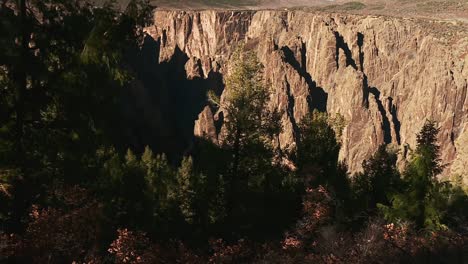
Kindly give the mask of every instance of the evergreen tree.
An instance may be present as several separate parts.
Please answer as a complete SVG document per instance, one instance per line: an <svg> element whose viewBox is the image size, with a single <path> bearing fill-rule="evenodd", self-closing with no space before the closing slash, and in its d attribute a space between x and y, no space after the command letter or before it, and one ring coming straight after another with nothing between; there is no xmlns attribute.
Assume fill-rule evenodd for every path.
<svg viewBox="0 0 468 264"><path fill-rule="evenodd" d="M229 210L239 209L238 198L246 198L243 194L250 188L270 191L275 181L272 164L274 153L271 143L272 137L280 132L277 112L269 110L268 104L269 96L269 91L265 86L262 77L262 66L255 54L251 51L246 51L242 45L234 54L230 66L229 74L226 80L226 97L221 106L226 116L224 145L232 154L232 161L230 165L230 176L228 184L228 204Z"/></svg>
<svg viewBox="0 0 468 264"><path fill-rule="evenodd" d="M178 190L178 196L179 206L181 211L185 218L189 223L193 223L195 217L197 213L195 210L194 201L196 196L200 195L197 191L195 187L195 176L193 172L193 161L191 157L187 158L184 158L180 167L177 174Z"/></svg>
<svg viewBox="0 0 468 264"><path fill-rule="evenodd" d="M131 80L131 73L126 65L124 54L131 49L138 49L143 35L142 28L149 14L149 7L146 0L133 0L128 9L121 13L110 5L97 8L91 1L65 0L49 0L45 1L33 0L6 0L1 2L0 15L0 82L2 93L0 100L0 170L14 171L18 173L11 181L13 201L6 203L14 207L11 222L20 223L20 218L25 217L27 209L32 201L53 181L62 180L70 184L80 184L93 180L102 164L96 164L96 150L103 146L108 147L116 144L122 152L126 147L119 132L122 126L119 101L124 87L128 86Z"/></svg>
<svg viewBox="0 0 468 264"><path fill-rule="evenodd" d="M230 62L225 89L222 100L218 100L212 93L208 95L210 101L223 112L225 119L221 135L221 147L228 156L225 163L225 168L219 171L219 181L225 184L224 192L218 195L225 197L225 210L219 211L222 216L225 211L228 228L234 233L245 232L261 236L267 234L266 230L272 233L287 222L294 213L297 206L290 206L300 200L295 198L295 189L288 186L293 182L289 179L292 174L287 172L279 161L279 155L273 145L274 140L281 131L280 114L269 106L270 92L263 78L262 66L254 52L247 50L242 44L234 53ZM207 179L215 179L211 177Z"/></svg>
<svg viewBox="0 0 468 264"><path fill-rule="evenodd" d="M329 124L329 119L328 114L316 111L303 118L299 126L300 133L297 148L297 165L302 174L306 175L306 185L310 184L316 186L321 185L333 185L333 183L337 181L338 155L339 157L340 144L337 140L336 134L334 130Z"/></svg>
<svg viewBox="0 0 468 264"><path fill-rule="evenodd" d="M220 189L221 186L217 185L217 181L212 181L204 174L195 172L193 164L193 160L190 156L183 159L181 166L178 168L177 179L178 184L177 193L177 199L181 213L185 219L192 227L194 232L202 232L202 235L206 235L207 229L217 222L222 217L217 210L217 199L221 197L217 197L216 189ZM215 186L211 186L214 182Z"/></svg>
<svg viewBox="0 0 468 264"><path fill-rule="evenodd" d="M442 172L443 168L439 158L439 147L437 143L437 136L439 129L433 121L426 121L420 132L417 136L417 146L410 161L403 174L403 178L404 188L402 192L395 194L392 198L392 202L391 206L380 206L383 210L385 217L391 221L400 220L405 220L413 222L419 228L439 229L444 227L442 220L446 211L447 201L443 193L442 188L443 184L439 183L436 177Z"/></svg>
<svg viewBox="0 0 468 264"><path fill-rule="evenodd" d="M389 196L397 191L401 185L399 172L396 166L397 158L396 152L388 151L386 145L381 145L375 154L370 159L363 162L363 172L354 176L353 181L353 188L354 200L357 204L359 211L363 210L369 213L375 209L376 209L378 204L389 205L390 203Z"/></svg>
<svg viewBox="0 0 468 264"><path fill-rule="evenodd" d="M106 214L111 218L113 223L118 225L125 224L134 227L142 226L146 217L147 201L143 191L141 190L145 190L145 182L143 169L140 165L137 156L129 149L123 160L119 156L114 150L110 150L110 157L104 165L99 190L106 205Z"/></svg>
<svg viewBox="0 0 468 264"><path fill-rule="evenodd" d="M341 145L339 141L342 130L344 126L344 118L337 114L334 118L325 113L314 111L312 113L304 117L299 125L299 134L296 155L296 160L298 172L302 179L306 189L324 186L333 195L336 204L335 209L335 215L338 220L344 220L347 210L351 207L347 205L350 200L350 186L346 164L339 162L339 153Z"/></svg>
<svg viewBox="0 0 468 264"><path fill-rule="evenodd" d="M152 217L155 223L156 221L164 216L164 212L167 213L171 208L176 197L177 188L176 175L177 175L175 171L170 165L165 154L154 155L151 149L147 146L141 158L141 166L145 169L144 178L145 178L147 195L151 205L150 211L152 212Z"/></svg>

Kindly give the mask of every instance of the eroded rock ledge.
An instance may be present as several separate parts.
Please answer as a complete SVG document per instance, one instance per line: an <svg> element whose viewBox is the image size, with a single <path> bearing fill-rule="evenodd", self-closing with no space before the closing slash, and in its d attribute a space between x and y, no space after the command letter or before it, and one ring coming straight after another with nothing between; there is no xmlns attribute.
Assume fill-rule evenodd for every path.
<svg viewBox="0 0 468 264"><path fill-rule="evenodd" d="M467 88L468 66L468 34L464 31L451 32L450 38L436 33L430 25L438 22L383 17L283 11L202 11L198 12L168 11L156 11L154 25L147 28L149 35L160 43L158 54L160 63L170 61L176 52L183 52L188 58L184 65L188 79L195 78L208 79L211 73L223 74L231 54L240 41L246 42L248 47L256 50L261 61L265 66L264 75L272 87L271 104L283 112L282 121L284 130L280 137L280 146L285 149L294 147L297 124L311 110L316 109L342 114L347 121L342 140L343 144L340 156L349 166L351 172L361 170L361 162L374 152L380 144L393 144L398 148L402 159L408 154L408 146L415 146L416 135L426 119L436 120L441 128L439 136L443 162L450 164L464 164L467 159L466 152L458 152L459 141L468 138L468 101ZM195 125L195 133L217 142L217 132L215 122L219 114L205 107ZM460 173L468 169L463 166L454 166L454 172ZM449 165L444 174L452 173Z"/></svg>

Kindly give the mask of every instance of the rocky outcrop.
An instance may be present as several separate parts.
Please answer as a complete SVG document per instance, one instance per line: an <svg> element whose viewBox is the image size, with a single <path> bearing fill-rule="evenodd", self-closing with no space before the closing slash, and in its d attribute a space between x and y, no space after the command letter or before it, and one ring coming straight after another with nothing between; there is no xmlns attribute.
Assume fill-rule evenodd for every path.
<svg viewBox="0 0 468 264"><path fill-rule="evenodd" d="M178 49L189 58L184 64L188 78L208 78L211 73L224 74L233 50L241 42L245 42L247 47L256 50L260 60L264 65L264 76L272 88L271 104L283 113L282 119L283 131L279 139L279 145L285 149L294 148L297 125L306 114L315 109L342 114L345 118L346 124L343 134L340 158L346 162L352 172L360 170L362 161L375 151L380 144L392 144L400 149L402 161L408 153L408 146L415 146L416 134L427 119L436 120L441 128L439 139L442 149L442 160L450 165L455 160L459 164L465 164L468 157L465 151L459 152L456 142L465 142L468 125L468 35L464 27L450 27L435 21L423 21L386 17L313 13L297 11L156 11L154 25L147 28L148 35L160 42L159 62L170 61ZM195 133L217 142L215 120L219 113L213 113L209 107L205 107L195 125ZM436 27L446 27L442 34ZM445 174L451 173L449 165Z"/></svg>

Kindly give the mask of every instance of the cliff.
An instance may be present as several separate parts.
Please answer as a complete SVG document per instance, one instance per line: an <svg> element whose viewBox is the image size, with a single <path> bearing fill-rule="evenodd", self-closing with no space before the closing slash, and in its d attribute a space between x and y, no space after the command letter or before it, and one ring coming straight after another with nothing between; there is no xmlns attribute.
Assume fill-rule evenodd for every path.
<svg viewBox="0 0 468 264"><path fill-rule="evenodd" d="M222 92L223 84L219 79L226 72L226 64L238 43L245 42L247 47L255 50L264 66L264 75L272 89L271 104L283 112L282 121L284 130L280 137L280 147L286 149L294 148L298 122L313 109L326 111L332 114L339 113L345 117L346 124L342 138L342 149L339 157L349 165L350 171L355 172L361 169L361 162L374 152L380 144L391 144L400 150L401 161L409 154L408 146L415 146L416 134L427 119L436 120L441 128L439 136L443 162L449 165L443 174L467 172L467 152L457 150L465 146L468 135L468 36L465 24L459 23L374 16L349 15L291 11L155 11L154 24L146 29L150 37L159 44L155 46L159 64L172 63L185 70L183 76L189 81L203 82L203 89L210 88ZM200 103L198 118L192 126L196 135L210 138L214 142L218 142L220 112L213 112L205 100ZM181 56L186 59L174 59Z"/></svg>

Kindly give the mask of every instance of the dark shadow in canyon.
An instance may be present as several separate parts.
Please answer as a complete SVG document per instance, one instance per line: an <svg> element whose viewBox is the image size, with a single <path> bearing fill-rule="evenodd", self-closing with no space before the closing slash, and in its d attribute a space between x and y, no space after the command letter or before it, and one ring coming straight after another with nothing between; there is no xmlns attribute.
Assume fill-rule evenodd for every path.
<svg viewBox="0 0 468 264"><path fill-rule="evenodd" d="M392 142L391 125L390 121L387 115L387 111L383 104L380 96L381 94L380 90L376 87L369 86L368 82L368 78L364 70L364 53L363 49L364 41L364 35L358 31L357 38L357 42L359 50L359 69L363 74L363 105L367 108L369 108L369 95L372 94L377 104L378 111L379 111L382 118L382 122L381 127L382 127L384 143L389 144ZM389 106L388 108L391 113L392 117L392 121L396 134L398 145L400 141L399 136L400 123L398 120L396 115L396 111L392 114L392 99L389 99ZM353 68L357 69L355 62Z"/></svg>
<svg viewBox="0 0 468 264"><path fill-rule="evenodd" d="M291 121L293 128L293 136L296 141L298 140L297 136L299 132L299 127L294 116L295 99L293 95L291 93L291 87L287 79L287 77L284 78L286 78L285 83L286 81L286 89L287 97L289 102L287 110L289 119Z"/></svg>
<svg viewBox="0 0 468 264"><path fill-rule="evenodd" d="M367 109L369 106L369 95L368 82L368 78L364 70L364 54L363 50L364 40L364 35L358 31L357 36L358 37L357 41L359 52L359 61L360 69L359 69L363 74L363 79L364 77L363 84L363 90L362 88L363 94L362 103Z"/></svg>
<svg viewBox="0 0 468 264"><path fill-rule="evenodd" d="M199 114L207 104L206 93L208 89L222 90L224 88L222 74L210 71L208 78L196 77L189 79L185 69L185 65L189 58L180 48L176 47L173 55L169 61L159 62L160 39L155 40L149 36L146 36L142 49L132 55L130 66L134 69L137 77L134 86L128 91L124 101L125 117L128 127L126 131L129 143L134 149L142 151L146 145L150 146L154 151L167 153L173 159L178 160L191 145L194 137L193 133L195 120L197 120ZM201 62L197 61L198 68L200 76L203 76Z"/></svg>
<svg viewBox="0 0 468 264"><path fill-rule="evenodd" d="M398 145L402 144L401 143L401 138L400 133L401 123L398 118L397 113L397 109L396 105L393 104L393 99L392 97L388 97L389 103L388 109L390 109L390 113L392 117L392 122L394 125L395 132Z"/></svg>
<svg viewBox="0 0 468 264"><path fill-rule="evenodd" d="M387 116L387 111L382 102L380 97L381 93L378 88L369 86L368 79L364 69L364 53L363 49L364 41L364 35L358 31L357 36L357 41L359 53L359 69L352 55L352 52L342 35L337 32L334 32L336 43L336 62L337 70L339 67L339 50L341 49L344 53L346 61L346 67L351 66L356 70L360 70L363 74L363 86L362 90L363 94L362 103L364 107L369 108L369 97L371 93L373 95L382 119L381 127L382 127L384 143L389 144L392 142L391 127L390 121ZM400 141L399 131L400 127L400 123L397 118L396 113L392 111L392 103L391 100L388 108L391 113L394 130L395 128L398 145Z"/></svg>
<svg viewBox="0 0 468 264"><path fill-rule="evenodd" d="M336 58L335 56L337 70L339 67L339 50L341 49L344 53L346 60L346 66L347 66L351 65L353 68L357 70L357 66L355 61L352 56L352 53L348 45L344 40L343 36L338 33L340 32L334 32L335 37L336 41Z"/></svg>
<svg viewBox="0 0 468 264"><path fill-rule="evenodd" d="M308 86L309 92L308 102L311 111L316 110L323 112L327 112L327 107L328 95L322 87L317 86L316 82L313 80L311 75L307 72L306 67L306 48L304 43L302 43L301 52L301 63L297 60L293 51L289 47L285 46L282 47L281 50L284 54L285 62L292 66L295 71L305 80Z"/></svg>
<svg viewBox="0 0 468 264"><path fill-rule="evenodd" d="M375 100L377 104L379 112L380 112L382 119L382 127L384 139L384 143L389 145L392 141L391 130L390 123L387 116L387 113L380 98L380 91L375 87L369 87L367 86L366 90L368 90L370 94L374 95ZM365 78L364 84L366 87L367 83L367 78Z"/></svg>

